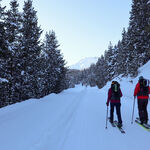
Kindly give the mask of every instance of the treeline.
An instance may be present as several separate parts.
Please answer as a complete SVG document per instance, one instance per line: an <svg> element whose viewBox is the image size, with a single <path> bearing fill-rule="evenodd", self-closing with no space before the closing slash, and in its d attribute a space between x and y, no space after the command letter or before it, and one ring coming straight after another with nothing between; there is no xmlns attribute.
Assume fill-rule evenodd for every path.
<svg viewBox="0 0 150 150"><path fill-rule="evenodd" d="M32 0L25 0L22 12L19 12L19 5L17 0L10 0L10 8L6 10L6 7L1 5L1 0L0 1L0 97L1 107L10 104L25 100L31 98L40 98L51 93L58 93L68 87L68 83L66 79L66 72L65 61L59 49L59 45L54 31L50 31L45 34L45 39L41 40L42 29L38 25L38 19L36 13L32 4Z"/></svg>
<svg viewBox="0 0 150 150"><path fill-rule="evenodd" d="M133 0L132 3L132 8L130 12L129 25L127 29L128 30L123 29L122 34L122 39L115 45L113 46L110 41L110 43L107 50L105 51L104 55L101 56L96 64L97 65L93 65L88 69L84 70L80 72L79 82L81 82L85 84L93 86L97 85L101 89L107 82L120 75L123 76L127 76L136 77L138 74L138 68L143 65L150 60L150 0Z"/></svg>

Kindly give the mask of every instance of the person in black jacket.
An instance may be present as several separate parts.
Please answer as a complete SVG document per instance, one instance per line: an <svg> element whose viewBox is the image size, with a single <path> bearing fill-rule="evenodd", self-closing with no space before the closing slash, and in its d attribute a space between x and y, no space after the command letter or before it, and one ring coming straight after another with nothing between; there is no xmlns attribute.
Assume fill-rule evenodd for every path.
<svg viewBox="0 0 150 150"><path fill-rule="evenodd" d="M106 105L109 106L109 102L110 104L110 122L113 123L114 119L113 121L114 117L114 108L116 108L116 111L118 119L118 126L121 127L122 127L122 120L120 108L121 106L120 98L122 97L122 93L120 88L120 84L116 81L112 81L111 87L108 92L108 96Z"/></svg>

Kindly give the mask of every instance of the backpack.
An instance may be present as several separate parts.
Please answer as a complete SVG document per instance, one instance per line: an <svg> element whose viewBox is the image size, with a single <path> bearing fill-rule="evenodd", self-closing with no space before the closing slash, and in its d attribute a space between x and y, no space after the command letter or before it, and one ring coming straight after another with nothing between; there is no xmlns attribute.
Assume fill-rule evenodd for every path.
<svg viewBox="0 0 150 150"><path fill-rule="evenodd" d="M114 100L120 100L121 95L120 94L120 85L117 81L113 81L111 85L112 94L111 99Z"/></svg>
<svg viewBox="0 0 150 150"><path fill-rule="evenodd" d="M149 80L145 79L143 79L139 81L140 87L140 93L143 95L148 95L149 93Z"/></svg>
<svg viewBox="0 0 150 150"><path fill-rule="evenodd" d="M119 93L120 85L117 81L113 81L111 85L111 88L114 93Z"/></svg>

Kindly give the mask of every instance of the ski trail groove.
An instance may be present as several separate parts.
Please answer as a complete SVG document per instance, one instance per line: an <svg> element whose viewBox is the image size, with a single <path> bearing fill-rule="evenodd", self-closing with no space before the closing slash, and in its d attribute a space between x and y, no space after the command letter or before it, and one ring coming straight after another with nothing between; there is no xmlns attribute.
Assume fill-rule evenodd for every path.
<svg viewBox="0 0 150 150"><path fill-rule="evenodd" d="M38 138L38 139L35 143L30 149L31 150L42 150L40 149L49 150L50 148L50 143L48 142L55 140L57 144L55 149L62 149L63 145L64 145L65 141L67 138L67 136L71 129L72 123L73 125L74 119L75 117L82 100L82 97L84 97L85 89L79 92L81 93L75 93L75 95L69 104L65 109L55 121L55 122L59 122L59 125L52 127L53 125L51 125L44 131L42 136ZM60 135L55 137L51 137L56 134L54 133L60 131ZM57 124L53 122L54 125ZM70 99L72 98L70 97L69 97ZM53 131L52 129L53 127Z"/></svg>

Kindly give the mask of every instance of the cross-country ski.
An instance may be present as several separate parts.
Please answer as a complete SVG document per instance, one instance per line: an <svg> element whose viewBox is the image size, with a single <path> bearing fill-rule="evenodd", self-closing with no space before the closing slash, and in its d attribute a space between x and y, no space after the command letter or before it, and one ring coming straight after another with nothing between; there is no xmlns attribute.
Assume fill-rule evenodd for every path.
<svg viewBox="0 0 150 150"><path fill-rule="evenodd" d="M140 119L138 118L136 118L135 122L148 131L150 131L150 125L149 124L141 123Z"/></svg>
<svg viewBox="0 0 150 150"><path fill-rule="evenodd" d="M121 133L125 133L125 130L121 127L118 126L118 122L117 121L111 122L110 123L113 128L116 128L114 127L118 128Z"/></svg>
<svg viewBox="0 0 150 150"><path fill-rule="evenodd" d="M114 121L115 126L118 128L121 133L125 133L125 129L124 131L123 127L119 127L118 124L118 122L116 121Z"/></svg>

